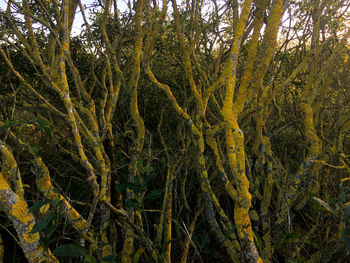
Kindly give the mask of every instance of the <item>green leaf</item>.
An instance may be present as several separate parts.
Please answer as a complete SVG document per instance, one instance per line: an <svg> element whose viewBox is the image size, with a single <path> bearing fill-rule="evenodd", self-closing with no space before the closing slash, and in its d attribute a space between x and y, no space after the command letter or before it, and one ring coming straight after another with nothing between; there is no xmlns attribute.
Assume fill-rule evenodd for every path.
<svg viewBox="0 0 350 263"><path fill-rule="evenodd" d="M148 174L154 171L154 168L150 166L147 166L143 168L143 171Z"/></svg>
<svg viewBox="0 0 350 263"><path fill-rule="evenodd" d="M132 185L131 189L133 190L136 195L138 195L144 188L144 187L141 183L137 182L133 184Z"/></svg>
<svg viewBox="0 0 350 263"><path fill-rule="evenodd" d="M130 199L125 202L125 206L128 207L133 208L135 210L139 209L139 205L136 199Z"/></svg>
<svg viewBox="0 0 350 263"><path fill-rule="evenodd" d="M151 173L144 176L143 184L144 186L149 185L147 184L157 176L153 173Z"/></svg>
<svg viewBox="0 0 350 263"><path fill-rule="evenodd" d="M258 249L259 249L260 252L262 248L262 242L261 238L258 233L257 233L253 231L253 236Z"/></svg>
<svg viewBox="0 0 350 263"><path fill-rule="evenodd" d="M350 205L349 205L345 207L344 214L344 220L346 220L346 221L350 219Z"/></svg>
<svg viewBox="0 0 350 263"><path fill-rule="evenodd" d="M30 144L28 144L29 148L29 150L34 156L35 157L37 158L41 156L41 152L39 148L37 146Z"/></svg>
<svg viewBox="0 0 350 263"><path fill-rule="evenodd" d="M282 235L281 238L277 241L276 248L281 248L287 243L293 243L299 241L300 238L299 238L298 234L291 232L293 233L287 233Z"/></svg>
<svg viewBox="0 0 350 263"><path fill-rule="evenodd" d="M42 206L47 204L50 202L47 200L41 200L43 201L39 201L35 203L32 207L30 207L29 211L33 213L34 214L36 214Z"/></svg>
<svg viewBox="0 0 350 263"><path fill-rule="evenodd" d="M152 191L148 193L145 197L145 199L153 200L161 198L162 195L161 194L158 190L152 190Z"/></svg>
<svg viewBox="0 0 350 263"><path fill-rule="evenodd" d="M134 253L133 262L134 263L138 263L141 257L144 252L144 248L140 248Z"/></svg>
<svg viewBox="0 0 350 263"><path fill-rule="evenodd" d="M40 128L44 133L46 136L51 138L52 136L52 132L48 122L45 120L38 118L36 121L36 122Z"/></svg>
<svg viewBox="0 0 350 263"><path fill-rule="evenodd" d="M296 258L292 260L291 263L304 263L304 261L300 258Z"/></svg>
<svg viewBox="0 0 350 263"><path fill-rule="evenodd" d="M62 199L60 200L55 200L57 199L53 200L50 202L54 208L60 208L63 204L64 203ZM60 197L60 195L57 196Z"/></svg>
<svg viewBox="0 0 350 263"><path fill-rule="evenodd" d="M43 230L45 234L47 239L49 239L54 233L56 228L53 222L52 224L48 224L47 227L46 226ZM54 220L53 221L54 223Z"/></svg>
<svg viewBox="0 0 350 263"><path fill-rule="evenodd" d="M110 255L102 258L102 260L106 262L110 262L117 263L121 261L121 256L120 254L116 256Z"/></svg>
<svg viewBox="0 0 350 263"><path fill-rule="evenodd" d="M313 244L314 247L318 249L323 257L329 262L331 259L331 254L325 247L320 244Z"/></svg>
<svg viewBox="0 0 350 263"><path fill-rule="evenodd" d="M126 190L127 186L127 184L125 183L123 184L116 184L114 187L114 189L118 192L122 192Z"/></svg>
<svg viewBox="0 0 350 263"><path fill-rule="evenodd" d="M315 201L317 200L311 199L310 199L308 203L309 206L312 212L315 212L319 210L321 206L320 206L319 202Z"/></svg>
<svg viewBox="0 0 350 263"><path fill-rule="evenodd" d="M66 244L58 247L53 251L53 253L55 256L59 256L76 257L85 256L88 252L89 251L85 248L77 244Z"/></svg>
<svg viewBox="0 0 350 263"><path fill-rule="evenodd" d="M114 261L115 257L113 255L109 255L107 256L102 258L103 261L111 262Z"/></svg>
<svg viewBox="0 0 350 263"><path fill-rule="evenodd" d="M50 243L48 238L44 235L40 237L39 242L40 245L43 246L44 249L47 249L49 245L49 243Z"/></svg>
<svg viewBox="0 0 350 263"><path fill-rule="evenodd" d="M207 233L205 233L201 243L200 248L202 251L206 246L207 248L207 246L210 242L210 241L209 237Z"/></svg>
<svg viewBox="0 0 350 263"><path fill-rule="evenodd" d="M60 193L60 190L56 187L55 186L53 190L59 197Z"/></svg>
<svg viewBox="0 0 350 263"><path fill-rule="evenodd" d="M319 198L315 197L312 198L316 201L323 207L327 210L333 213L334 213L334 211L326 202Z"/></svg>
<svg viewBox="0 0 350 263"><path fill-rule="evenodd" d="M7 120L1 128L0 126L0 133L4 132L4 131L13 126L17 124L19 122L16 120Z"/></svg>
<svg viewBox="0 0 350 263"><path fill-rule="evenodd" d="M344 228L342 235L342 239L345 245L345 246L347 253L350 253L350 228L348 227L346 228Z"/></svg>
<svg viewBox="0 0 350 263"><path fill-rule="evenodd" d="M136 166L138 172L141 172L142 164L142 160L141 159L137 161Z"/></svg>
<svg viewBox="0 0 350 263"><path fill-rule="evenodd" d="M132 189L133 185L132 183L126 182L128 183L118 184L114 186L114 187L116 191L121 192L125 191L127 188Z"/></svg>
<svg viewBox="0 0 350 263"><path fill-rule="evenodd" d="M36 222L33 228L30 233L35 233L40 231L44 229L47 225L51 223L54 217L54 214L56 213L51 213L44 215L39 218Z"/></svg>
<svg viewBox="0 0 350 263"><path fill-rule="evenodd" d="M16 120L9 120L7 121L6 121L4 126L2 127L8 128L13 126L19 122Z"/></svg>
<svg viewBox="0 0 350 263"><path fill-rule="evenodd" d="M84 263L96 263L96 258L95 257L88 254L86 254L84 258Z"/></svg>
<svg viewBox="0 0 350 263"><path fill-rule="evenodd" d="M171 240L166 241L168 242L163 242L161 246L158 250L158 251L161 255L165 254L166 250L167 250L168 246L171 242ZM160 261L158 262L165 262L162 260Z"/></svg>

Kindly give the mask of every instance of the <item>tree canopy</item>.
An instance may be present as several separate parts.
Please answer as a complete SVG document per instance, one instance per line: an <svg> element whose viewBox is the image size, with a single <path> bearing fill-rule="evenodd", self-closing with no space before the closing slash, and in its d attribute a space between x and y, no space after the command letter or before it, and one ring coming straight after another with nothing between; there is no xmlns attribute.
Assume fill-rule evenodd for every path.
<svg viewBox="0 0 350 263"><path fill-rule="evenodd" d="M1 229L0 262L25 262L182 262L345 262L350 249L350 47L350 0L161 0L128 0L126 5L116 0L93 1L87 6L79 0L8 1L0 14L0 223ZM84 22L78 35L71 32L78 13Z"/></svg>

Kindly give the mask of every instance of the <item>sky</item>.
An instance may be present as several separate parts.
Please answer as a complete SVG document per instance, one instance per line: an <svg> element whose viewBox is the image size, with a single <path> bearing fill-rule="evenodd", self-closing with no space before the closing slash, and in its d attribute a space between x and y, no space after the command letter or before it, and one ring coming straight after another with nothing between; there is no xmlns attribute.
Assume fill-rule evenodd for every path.
<svg viewBox="0 0 350 263"><path fill-rule="evenodd" d="M72 30L72 35L79 35L79 34L81 31L81 25L84 24L83 18L81 14L80 8L78 7ZM85 9L85 14L88 19L89 16L89 6L90 8L94 1L95 0L81 0L81 2L83 5ZM125 0L118 0L118 5L121 10L128 8ZM0 0L0 9L5 10L7 6L7 0Z"/></svg>

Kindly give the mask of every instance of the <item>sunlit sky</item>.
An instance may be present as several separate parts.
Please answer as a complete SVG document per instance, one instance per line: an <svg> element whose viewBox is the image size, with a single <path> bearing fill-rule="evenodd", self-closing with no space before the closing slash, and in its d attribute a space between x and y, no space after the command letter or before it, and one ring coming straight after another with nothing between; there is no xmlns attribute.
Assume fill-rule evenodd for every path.
<svg viewBox="0 0 350 263"><path fill-rule="evenodd" d="M72 35L77 35L81 32L81 28L82 24L84 24L83 18L79 7L78 6L72 30ZM97 1L95 0L80 0L83 5L85 10L85 14L87 18L89 18L89 14L93 3ZM127 1L129 0L117 0L118 8L119 10L123 11L127 10ZM4 10L6 9L8 0L0 0L0 9ZM283 25L289 26L288 23L288 19L283 18L282 21L286 21L282 23L284 24ZM284 16L287 17L287 11ZM171 4L169 7L170 11L171 9ZM347 25L350 21L346 21ZM294 24L293 20L292 19L292 24Z"/></svg>
<svg viewBox="0 0 350 263"><path fill-rule="evenodd" d="M72 30L72 34L74 35L78 35L81 31L81 25L84 24L83 18L80 11L79 7L78 7ZM85 9L85 14L88 19L89 16L89 9L94 2L96 2L93 0L81 0L81 2L83 5ZM126 0L121 0L123 1L118 0L118 5L119 9L124 10L128 9L127 8ZM8 1L6 0L0 0L0 9L5 10L7 6Z"/></svg>

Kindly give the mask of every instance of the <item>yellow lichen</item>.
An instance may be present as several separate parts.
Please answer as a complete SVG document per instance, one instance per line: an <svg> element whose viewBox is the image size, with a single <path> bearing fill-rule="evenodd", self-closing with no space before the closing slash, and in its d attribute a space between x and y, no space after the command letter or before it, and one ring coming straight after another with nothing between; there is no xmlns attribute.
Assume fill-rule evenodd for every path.
<svg viewBox="0 0 350 263"><path fill-rule="evenodd" d="M24 224L28 224L32 219L33 221L33 215L28 212L28 208L27 204L23 199L19 198L12 206L12 208L10 212L11 214L12 215L19 220Z"/></svg>
<svg viewBox="0 0 350 263"><path fill-rule="evenodd" d="M34 224L30 225L27 232L25 234L24 232L24 237L23 237L26 242L29 243L33 243L38 241L40 237L39 238L39 233L30 233L30 232L32 229L34 225L32 225Z"/></svg>
<svg viewBox="0 0 350 263"><path fill-rule="evenodd" d="M234 218L238 229L238 233L240 238L245 240L249 240L249 242L254 242L253 234L251 226L250 218L248 212L248 210L238 205L235 208Z"/></svg>
<svg viewBox="0 0 350 263"><path fill-rule="evenodd" d="M47 214L50 208L50 204L43 204L45 205L41 206L39 210L41 214Z"/></svg>
<svg viewBox="0 0 350 263"><path fill-rule="evenodd" d="M0 189L2 189L6 190L10 188L8 184L2 174L0 173L1 174L0 179Z"/></svg>
<svg viewBox="0 0 350 263"><path fill-rule="evenodd" d="M78 220L80 217L81 219L81 217L74 208L72 208L69 204L68 206L68 210L69 208L68 215L72 220Z"/></svg>

